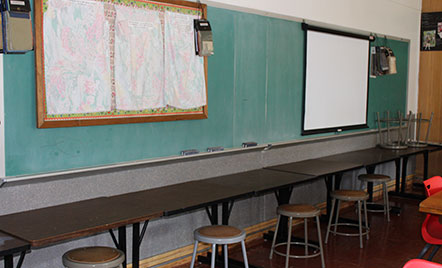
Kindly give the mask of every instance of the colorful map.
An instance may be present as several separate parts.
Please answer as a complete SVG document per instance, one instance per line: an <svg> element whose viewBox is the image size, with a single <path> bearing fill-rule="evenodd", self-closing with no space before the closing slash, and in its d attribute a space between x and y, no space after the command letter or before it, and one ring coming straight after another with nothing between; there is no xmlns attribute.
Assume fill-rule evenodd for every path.
<svg viewBox="0 0 442 268"><path fill-rule="evenodd" d="M48 7L44 17L44 34L43 38L45 55L44 60L47 109L48 114L82 113L107 111L111 108L110 82L109 43L108 26L104 16L103 3L94 1L72 0L48 0Z"/></svg>
<svg viewBox="0 0 442 268"><path fill-rule="evenodd" d="M199 17L170 12L165 12L165 62L167 63L165 67L165 102L171 106L179 108L192 108L202 106L206 104L206 98L204 68L204 62L203 58L195 55L194 40L193 20Z"/></svg>
<svg viewBox="0 0 442 268"><path fill-rule="evenodd" d="M173 115L202 113L207 102L204 63L204 58L195 55L194 46L193 19L199 17L200 10L147 2L124 0L43 0L44 87L46 120L57 120L91 119L121 117Z"/></svg>
<svg viewBox="0 0 442 268"><path fill-rule="evenodd" d="M163 41L162 26L160 18L160 12L143 9L120 6L116 6L115 37L115 64L116 108L120 110L140 110L154 108L164 107L164 75L163 52Z"/></svg>

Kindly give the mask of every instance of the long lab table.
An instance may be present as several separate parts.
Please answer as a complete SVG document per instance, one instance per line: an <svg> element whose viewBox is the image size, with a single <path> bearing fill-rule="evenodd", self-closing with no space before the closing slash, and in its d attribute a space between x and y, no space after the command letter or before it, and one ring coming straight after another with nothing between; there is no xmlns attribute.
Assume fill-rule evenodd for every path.
<svg viewBox="0 0 442 268"><path fill-rule="evenodd" d="M132 244L132 267L139 268L139 249L146 230L148 221L155 218L173 215L205 207L212 224L218 224L218 204L223 204L222 223L227 225L234 200L258 195L270 191L279 191L299 183L310 180L312 176L300 174L295 176L288 173L261 169L246 172L167 186L109 197L103 197L66 204L0 216L0 230L28 242L33 247L41 247L67 240L86 236L105 231L109 231L117 248L126 253L126 226L131 225L133 229ZM118 240L113 232L114 228L118 228ZM141 230L140 222L145 222ZM126 267L126 262L122 265Z"/></svg>
<svg viewBox="0 0 442 268"><path fill-rule="evenodd" d="M288 172L294 174L306 174L318 177L321 176L325 178L326 184L329 191L334 187L339 184L343 172L364 167L368 173L374 173L376 165L392 161L394 161L396 169L395 187L395 191L390 194L402 197L422 198L422 197L405 192L408 158L413 155L424 154L424 179L427 179L428 173L428 157L429 153L442 149L442 146L429 146L421 148L411 148L400 150L393 150L383 149L378 147L354 151L313 159L267 167L267 169ZM372 197L372 190L373 186L370 182L368 190L370 194L370 201ZM332 176L336 176L336 185L332 187ZM327 210L329 213L330 207L329 202L327 202ZM331 200L328 192L327 201Z"/></svg>
<svg viewBox="0 0 442 268"><path fill-rule="evenodd" d="M376 165L392 161L395 161L396 171L396 178L395 191L390 193L390 194L403 197L417 197L405 192L406 187L407 165L409 157L418 154L423 154L424 158L424 181L428 176L428 159L429 153L442 149L440 146L426 146L428 147L416 148L409 148L401 150L390 150L378 148L373 148L361 150L335 155L324 157L319 159L331 161L341 161L350 162L363 165L366 169L368 173L373 173ZM402 174L400 173L402 168Z"/></svg>
<svg viewBox="0 0 442 268"><path fill-rule="evenodd" d="M374 148L341 154L317 159L313 159L251 171L173 185L115 196L98 198L56 206L0 216L0 230L28 242L33 247L41 247L67 240L90 235L108 230L117 248L126 253L126 227L132 225L133 230L132 243L132 267L139 268L139 251L149 220L185 212L205 207L212 224L218 224L218 204L222 204L222 224L228 224L234 200L258 195L271 191L275 192L279 204L288 203L293 187L297 184L324 176L328 177L341 174L346 171L395 160L398 168L398 163L402 157L420 153L426 154L428 159L428 152L439 148L428 147L423 149L412 149L393 151ZM113 229L118 229L118 240L114 233ZM140 225L143 221L144 225L140 231ZM400 175L397 175L397 182ZM122 265L126 267L126 262Z"/></svg>

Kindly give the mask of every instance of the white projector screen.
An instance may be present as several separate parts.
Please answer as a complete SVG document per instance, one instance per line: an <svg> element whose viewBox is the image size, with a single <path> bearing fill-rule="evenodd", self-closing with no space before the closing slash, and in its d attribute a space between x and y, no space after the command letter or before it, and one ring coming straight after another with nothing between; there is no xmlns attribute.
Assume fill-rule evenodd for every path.
<svg viewBox="0 0 442 268"><path fill-rule="evenodd" d="M369 37L362 36L332 31L320 28L303 28L307 30L306 37L306 55L304 101L303 135L326 132L330 132L367 127L367 110L369 63Z"/></svg>

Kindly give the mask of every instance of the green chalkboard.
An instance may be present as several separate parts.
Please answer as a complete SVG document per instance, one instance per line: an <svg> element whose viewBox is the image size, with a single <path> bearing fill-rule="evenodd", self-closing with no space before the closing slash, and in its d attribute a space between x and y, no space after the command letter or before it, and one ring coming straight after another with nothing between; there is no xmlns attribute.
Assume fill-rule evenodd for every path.
<svg viewBox="0 0 442 268"><path fill-rule="evenodd" d="M406 112L408 78L408 60L409 46L408 42L392 40L388 40L384 38L377 38L373 45L380 46L388 46L392 49L397 59L398 74L379 76L374 79L370 79L369 96L369 105L368 122L370 127L377 127L376 118L376 112L379 111L382 118L384 112L388 110L396 117L398 110L405 114Z"/></svg>
<svg viewBox="0 0 442 268"><path fill-rule="evenodd" d="M208 119L185 121L50 129L36 129L36 115L34 53L30 52L24 55L4 55L4 74L6 175L11 176L47 172L174 155L185 149L198 149L202 151L211 146L238 147L245 141L254 141L262 143L301 139L302 96L304 71L304 36L300 23L250 14L209 7L208 16L212 26L215 49L215 55L209 58L208 75ZM375 111L405 111L408 64L408 42L387 40L397 56L398 74L370 79L369 112L369 127L375 127Z"/></svg>

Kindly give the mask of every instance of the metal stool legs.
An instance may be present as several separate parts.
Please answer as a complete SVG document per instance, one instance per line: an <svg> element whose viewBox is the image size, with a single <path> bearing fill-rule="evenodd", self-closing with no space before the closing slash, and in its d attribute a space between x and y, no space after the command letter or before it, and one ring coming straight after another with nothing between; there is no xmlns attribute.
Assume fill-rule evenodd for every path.
<svg viewBox="0 0 442 268"><path fill-rule="evenodd" d="M291 238L292 228L292 217L289 217L289 226L287 242L286 253L286 258L285 267L288 268L290 253Z"/></svg>
<svg viewBox="0 0 442 268"><path fill-rule="evenodd" d="M248 262L246 251L245 244L244 240L240 242L242 243L241 244L243 256L244 263L246 268L248 268L249 267Z"/></svg>
<svg viewBox="0 0 442 268"><path fill-rule="evenodd" d="M386 175L378 174L362 174L358 176L359 180L361 180L361 191L362 189L364 184L368 187L369 182L370 183L375 184L382 184L383 198L383 208L381 209L371 209L368 211L373 212L382 212L387 216L387 220L389 223L390 219L390 207L388 197L388 188L387 184L389 180L390 182L390 177ZM375 203L368 202L368 204L373 204Z"/></svg>
<svg viewBox="0 0 442 268"><path fill-rule="evenodd" d="M388 195L388 188L386 183L384 181L383 185L384 197L384 205L386 212L385 212L387 216L387 221L390 222L390 211Z"/></svg>
<svg viewBox="0 0 442 268"><path fill-rule="evenodd" d="M346 223L338 223L339 213L339 206L340 201L333 197L332 202L331 212L327 228L327 231L325 240L325 244L327 244L330 233L347 236L359 236L360 244L360 248L363 248L363 235L367 235L366 236L367 241L369 239L368 216L367 218L366 200L360 200L356 201L358 205L357 214L358 212L358 224ZM343 226L356 226L359 230L358 234L338 232L336 227L340 225ZM363 231L361 210L362 212L361 201L363 204L364 208L365 228L365 232ZM336 211L336 217L334 225L332 223L336 202L338 203ZM334 231L330 230L333 225Z"/></svg>
<svg viewBox="0 0 442 268"><path fill-rule="evenodd" d="M314 245L308 243L308 237L307 218L304 218L304 243L300 242L291 242L292 230L293 217L289 217L289 222L287 239L287 243L282 243L276 244L276 240L280 222L281 214L279 214L277 219L277 223L275 229L275 234L273 238L270 254L269 258L272 259L274 253L286 257L285 264L285 268L289 268L289 258L306 258L315 257L319 255L321 258L321 264L322 268L325 268L325 262L322 244L321 232L319 220L319 216L315 216L316 224L318 235L318 240L319 246ZM292 244L295 245L304 245L305 249L305 255L290 255L290 248ZM281 245L286 245L287 245L286 249L286 253L284 254L276 250L275 248ZM315 253L308 256L308 247L319 249L319 253Z"/></svg>
<svg viewBox="0 0 442 268"><path fill-rule="evenodd" d="M322 241L320 227L319 217L317 215L316 220L316 222L318 234L318 240L320 247L320 254L322 266L322 268L325 268L324 251L323 253Z"/></svg>
<svg viewBox="0 0 442 268"><path fill-rule="evenodd" d="M192 256L191 264L190 268L194 268L194 264L195 262L196 256L198 245L198 241L195 241L194 244L194 248Z"/></svg>
<svg viewBox="0 0 442 268"><path fill-rule="evenodd" d="M249 268L245 245L245 241L241 241L242 252L243 254L244 264L246 268ZM211 264L211 268L215 268L215 258L217 253L216 250L216 244L212 244ZM226 243L224 246L223 244L224 250L224 268L228 268L228 247ZM195 262L198 244L198 241L196 241L194 247L190 268L194 268L194 264Z"/></svg>
<svg viewBox="0 0 442 268"><path fill-rule="evenodd" d="M275 229L274 235L271 248L269 259L272 259L273 255L273 252L275 247L276 239L278 232L281 216L282 215L278 215L277 222Z"/></svg>
<svg viewBox="0 0 442 268"><path fill-rule="evenodd" d="M212 244L212 248L211 263L211 268L215 268L215 258L217 253L216 250L216 244Z"/></svg>
<svg viewBox="0 0 442 268"><path fill-rule="evenodd" d="M383 212L387 217L387 221L390 222L390 210L388 194L388 187L386 182L382 182L383 200L383 210L377 209L371 209L370 212ZM369 204L373 204L375 203L370 203L369 201ZM365 211L365 208L364 209Z"/></svg>
<svg viewBox="0 0 442 268"><path fill-rule="evenodd" d="M336 201L337 200L333 198L332 200L331 211L330 216L329 214L329 219L327 227L326 235L324 243L327 244L328 242L328 241L330 230L331 225L335 208ZM336 218L338 218L338 215L336 215ZM339 210L338 208L338 212L339 214ZM336 233L336 228L335 231ZM336 225L336 222L335 223Z"/></svg>

